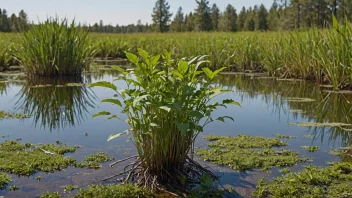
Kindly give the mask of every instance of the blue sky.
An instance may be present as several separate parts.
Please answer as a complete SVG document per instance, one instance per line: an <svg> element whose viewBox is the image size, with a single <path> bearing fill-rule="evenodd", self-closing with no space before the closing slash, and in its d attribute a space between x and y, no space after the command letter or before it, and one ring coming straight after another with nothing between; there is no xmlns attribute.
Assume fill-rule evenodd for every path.
<svg viewBox="0 0 352 198"><path fill-rule="evenodd" d="M67 17L72 20L74 18L78 21L83 23L92 24L95 22L99 22L100 19L104 21L104 24L110 24L115 25L117 24L124 25L137 22L137 20L141 19L142 23L151 22L151 14L156 0L2 0L1 7L7 9L8 13L18 13L22 8L29 16L30 21L38 22L38 20L45 20L47 16L53 16L57 15L60 17ZM210 4L216 3L221 10L224 10L227 4L231 4L238 10L244 6L248 7L257 4L264 4L268 9L274 0L209 0ZM188 12L193 11L196 6L195 0L168 0L171 7L172 12L176 13L178 7L182 6L184 12Z"/></svg>

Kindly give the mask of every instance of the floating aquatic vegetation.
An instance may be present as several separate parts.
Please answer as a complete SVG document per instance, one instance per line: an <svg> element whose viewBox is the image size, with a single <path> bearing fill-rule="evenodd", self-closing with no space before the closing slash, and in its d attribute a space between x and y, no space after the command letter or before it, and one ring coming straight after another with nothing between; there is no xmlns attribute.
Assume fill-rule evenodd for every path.
<svg viewBox="0 0 352 198"><path fill-rule="evenodd" d="M68 185L67 184L64 188L65 193L66 192L70 192L76 189L78 189L78 186Z"/></svg>
<svg viewBox="0 0 352 198"><path fill-rule="evenodd" d="M297 123L289 123L289 125L293 125L303 127L347 127L352 126L352 124L342 123L323 123L307 122L299 122Z"/></svg>
<svg viewBox="0 0 352 198"><path fill-rule="evenodd" d="M125 197L132 198L149 198L154 197L153 193L149 190L143 187L139 187L131 184L117 185L116 185L111 184L106 186L102 185L92 185L90 186L86 189L80 189L78 193L73 197L76 198L84 198L91 197L110 198L127 198Z"/></svg>
<svg viewBox="0 0 352 198"><path fill-rule="evenodd" d="M22 119L29 118L30 116L26 114L22 114L18 113L17 114L13 114L9 112L4 111L0 111L0 120L5 119Z"/></svg>
<svg viewBox="0 0 352 198"><path fill-rule="evenodd" d="M288 97L287 96L286 101L291 102L313 102L317 101L315 99L307 98L292 97Z"/></svg>
<svg viewBox="0 0 352 198"><path fill-rule="evenodd" d="M290 109L289 112L292 113L304 113L306 112L300 109Z"/></svg>
<svg viewBox="0 0 352 198"><path fill-rule="evenodd" d="M323 168L315 166L306 166L303 170L296 173L292 172L285 175L281 177L276 178L271 182L267 182L263 180L260 180L259 183L254 192L253 195L258 198L270 198L293 197L329 197L333 198L338 197L352 197L352 187L351 189L352 181L352 163L341 162L332 164L332 166L327 168Z"/></svg>
<svg viewBox="0 0 352 198"><path fill-rule="evenodd" d="M298 137L296 136L291 136L279 134L273 134L276 138L285 139L294 139Z"/></svg>
<svg viewBox="0 0 352 198"><path fill-rule="evenodd" d="M44 194L39 197L41 198L61 198L61 196L58 192L50 193L52 192L48 192L44 193Z"/></svg>
<svg viewBox="0 0 352 198"><path fill-rule="evenodd" d="M57 170L61 170L71 165L73 166L76 164L76 160L70 157L64 157L62 154L76 150L75 148L66 146L44 145L38 146L34 148L26 149L25 145L20 144L19 142L11 141L7 141L0 144L0 170L19 175L23 175L28 176L38 171L51 172Z"/></svg>
<svg viewBox="0 0 352 198"><path fill-rule="evenodd" d="M12 181L11 179L6 173L0 172L0 189L2 189L6 187L6 185Z"/></svg>
<svg viewBox="0 0 352 198"><path fill-rule="evenodd" d="M71 87L76 87L85 86L85 84L83 83L67 83L66 86Z"/></svg>
<svg viewBox="0 0 352 198"><path fill-rule="evenodd" d="M344 148L334 149L330 150L329 153L329 154L334 155L339 155L341 157L343 161L348 162L352 162L352 147L342 147Z"/></svg>
<svg viewBox="0 0 352 198"><path fill-rule="evenodd" d="M306 134L302 135L306 138L313 139L315 137L312 135Z"/></svg>
<svg viewBox="0 0 352 198"><path fill-rule="evenodd" d="M281 169L280 172L284 173L285 174L292 172L286 167L286 168Z"/></svg>
<svg viewBox="0 0 352 198"><path fill-rule="evenodd" d="M11 186L9 188L10 191L15 191L19 189L19 187L15 185Z"/></svg>
<svg viewBox="0 0 352 198"><path fill-rule="evenodd" d="M276 138L268 138L243 135L239 135L234 137L212 136L205 138L210 141L216 141L213 143L209 144L210 149L199 149L196 153L201 156L204 160L212 162L216 164L227 165L234 169L240 170L244 170L261 167L266 170L274 166L292 166L300 162L308 160L308 158L302 158L298 157L298 153L284 149L273 149L276 147L286 146L287 143Z"/></svg>
<svg viewBox="0 0 352 198"><path fill-rule="evenodd" d="M101 167L100 163L108 162L114 160L113 158L110 158L108 154L101 152L99 153L90 155L90 156L85 157L85 159L80 163L76 166L82 167L86 167L92 169L96 169Z"/></svg>
<svg viewBox="0 0 352 198"><path fill-rule="evenodd" d="M319 150L319 147L317 146L302 146L300 147L308 151L309 152L315 152Z"/></svg>

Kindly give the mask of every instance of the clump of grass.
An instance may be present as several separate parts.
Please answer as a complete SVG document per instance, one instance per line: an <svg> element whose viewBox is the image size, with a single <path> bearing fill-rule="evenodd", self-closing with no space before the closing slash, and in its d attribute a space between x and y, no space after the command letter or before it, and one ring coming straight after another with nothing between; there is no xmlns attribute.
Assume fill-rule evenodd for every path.
<svg viewBox="0 0 352 198"><path fill-rule="evenodd" d="M281 139L294 139L298 137L295 136L291 136L279 134L274 134L275 137Z"/></svg>
<svg viewBox="0 0 352 198"><path fill-rule="evenodd" d="M10 191L15 191L19 189L19 187L15 185L11 186L9 188Z"/></svg>
<svg viewBox="0 0 352 198"><path fill-rule="evenodd" d="M88 32L79 27L75 27L75 21L72 21L70 25L66 18L61 21L57 18L53 19L50 19L33 27L22 35L19 48L16 54L26 73L31 76L76 76L81 74L83 70L88 69L92 61L92 57L95 55L95 51L88 36Z"/></svg>
<svg viewBox="0 0 352 198"><path fill-rule="evenodd" d="M308 151L309 152L315 152L319 150L319 147L317 146L302 146L300 147Z"/></svg>
<svg viewBox="0 0 352 198"><path fill-rule="evenodd" d="M6 187L8 183L10 183L12 180L11 179L6 173L0 172L0 189L2 189Z"/></svg>
<svg viewBox="0 0 352 198"><path fill-rule="evenodd" d="M9 112L4 111L0 111L0 120L5 119L22 119L29 118L30 116L26 114L16 113L18 114L13 114Z"/></svg>
<svg viewBox="0 0 352 198"><path fill-rule="evenodd" d="M135 185L130 184L118 185L113 185L111 184L106 186L100 185L92 185L90 186L86 189L80 189L78 193L73 197L76 198L96 197L107 198L127 198L125 197L132 198L150 198L154 197L153 193L149 190L143 187L139 187Z"/></svg>
<svg viewBox="0 0 352 198"><path fill-rule="evenodd" d="M285 174L290 173L290 171L287 167L282 169L279 171Z"/></svg>
<svg viewBox="0 0 352 198"><path fill-rule="evenodd" d="M81 167L86 167L92 169L96 169L101 167L100 163L103 163L108 162L114 160L114 158L110 158L108 154L101 152L99 153L90 155L90 156L85 157L85 159L77 165Z"/></svg>
<svg viewBox="0 0 352 198"><path fill-rule="evenodd" d="M351 186L352 182L352 163L340 162L342 163L334 163L331 167L325 168L318 167L314 166L307 166L302 170L297 173L292 172L284 175L284 176L276 178L271 182L267 182L263 180L260 180L259 183L254 192L253 195L258 198L263 198L296 197L352 197L352 190Z"/></svg>
<svg viewBox="0 0 352 198"><path fill-rule="evenodd" d="M6 41L0 41L0 71L8 69L13 59L12 52L12 47L13 43Z"/></svg>
<svg viewBox="0 0 352 198"><path fill-rule="evenodd" d="M307 158L299 158L298 153L285 149L275 150L274 147L286 146L287 143L276 138L255 137L246 135L241 135L233 137L211 136L206 139L216 142L209 144L210 149L200 149L195 152L205 160L210 161L216 164L226 165L238 170L244 170L261 167L266 170L274 166L291 166L303 161L307 161Z"/></svg>

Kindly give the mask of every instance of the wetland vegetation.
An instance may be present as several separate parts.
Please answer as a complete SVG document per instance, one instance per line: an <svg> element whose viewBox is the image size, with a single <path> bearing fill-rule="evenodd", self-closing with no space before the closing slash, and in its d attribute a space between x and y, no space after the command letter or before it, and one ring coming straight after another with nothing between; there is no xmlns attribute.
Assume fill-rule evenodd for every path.
<svg viewBox="0 0 352 198"><path fill-rule="evenodd" d="M34 25L27 25L25 13L21 12L19 17L12 16L11 27L5 26L7 17L0 8L0 31L11 29L21 34L0 34L0 154L0 195L21 196L32 191L38 197L59 197L69 195L77 198L86 197L161 197L165 196L184 197L212 197L235 196L231 188L250 190L244 196L267 197L350 197L352 180L352 105L352 51L352 28L350 16L342 17L337 14L339 9L348 4L343 1L318 6L334 9L334 14L323 19L320 9L316 20L301 21L300 15L295 23L298 27L295 32L266 32L274 27L268 21L258 20L268 17L264 6L242 12L247 15L242 23L237 21L236 10L229 5L218 20L219 24L212 22L217 5L210 9L206 0L197 1L198 7L194 16L194 30L215 32L182 32L181 8L170 27L175 33L161 34L169 31L170 7L166 1L161 0L156 3L153 15L154 27L158 33L120 35L89 33L92 29L64 19L52 18ZM310 3L298 4L294 1L280 9L273 5L270 15L298 10L298 14ZM259 29L264 32L251 32L231 33L238 29L250 31ZM230 178L224 184L221 176ZM40 143L53 141L57 144ZM285 27L283 18L280 26ZM162 16L167 18L163 21L159 20ZM124 63L121 67L114 63ZM46 187L52 183L55 187ZM255 180L249 183L248 178Z"/></svg>

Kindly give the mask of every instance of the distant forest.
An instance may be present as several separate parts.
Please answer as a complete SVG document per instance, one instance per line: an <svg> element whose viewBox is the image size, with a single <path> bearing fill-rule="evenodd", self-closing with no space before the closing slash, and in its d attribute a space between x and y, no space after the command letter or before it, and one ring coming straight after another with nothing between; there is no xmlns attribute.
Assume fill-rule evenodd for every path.
<svg viewBox="0 0 352 198"><path fill-rule="evenodd" d="M221 11L215 3L210 5L208 0L196 0L197 6L192 13L184 13L181 6L176 13L170 13L170 6L166 0L157 0L152 13L153 24L144 24L139 19L136 24L132 24L123 26L118 25L106 25L102 20L92 25L78 24L91 32L110 33L132 33L155 32L182 32L205 31L235 32L240 31L283 31L297 29L307 29L313 27L324 28L329 26L333 16L337 17L338 21L343 22L346 18L352 22L352 0L275 0L269 10L262 4L247 8L244 7L240 10L236 10L232 4L227 5L226 9ZM0 32L19 32L28 29L31 25L28 20L27 14L22 10L18 15L14 14L9 15L5 9L0 9Z"/></svg>

